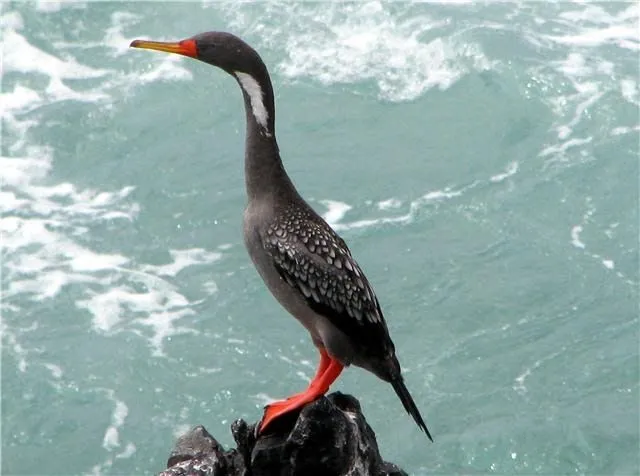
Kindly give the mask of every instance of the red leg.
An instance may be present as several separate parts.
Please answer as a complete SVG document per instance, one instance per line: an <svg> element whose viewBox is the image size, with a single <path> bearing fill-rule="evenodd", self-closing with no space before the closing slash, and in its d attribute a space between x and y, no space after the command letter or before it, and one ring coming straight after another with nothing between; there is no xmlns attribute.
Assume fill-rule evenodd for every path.
<svg viewBox="0 0 640 476"><path fill-rule="evenodd" d="M344 368L342 364L336 360L332 359L323 349L321 352L321 359L318 371L308 388L304 392L295 395L286 400L277 402L267 405L258 433L262 433L271 422L283 415L299 408L315 400L326 393L329 389L331 385L338 377ZM324 371L320 373L322 366Z"/></svg>
<svg viewBox="0 0 640 476"><path fill-rule="evenodd" d="M318 368L316 373L311 382L315 381L325 372L331 361L331 357L330 357L327 352L325 348L319 348L320 356L320 360Z"/></svg>
<svg viewBox="0 0 640 476"><path fill-rule="evenodd" d="M319 348L320 356L320 360L318 368L315 375L312 379L307 390L295 394L288 397L286 400L291 400L300 396L304 394L311 386L317 379L319 379L326 370L329 365L331 361L331 357L327 353L326 349L322 348Z"/></svg>
<svg viewBox="0 0 640 476"><path fill-rule="evenodd" d="M313 381L310 386L311 393L316 394L316 397L323 395L328 391L330 387L340 375L344 367L339 361L330 358L330 361L324 373Z"/></svg>

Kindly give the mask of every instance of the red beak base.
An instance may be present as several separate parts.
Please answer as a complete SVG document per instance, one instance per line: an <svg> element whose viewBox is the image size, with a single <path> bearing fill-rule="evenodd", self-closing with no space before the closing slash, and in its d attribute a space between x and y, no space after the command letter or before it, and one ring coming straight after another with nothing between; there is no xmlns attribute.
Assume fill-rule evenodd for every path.
<svg viewBox="0 0 640 476"><path fill-rule="evenodd" d="M194 39L187 39L179 42L161 42L141 40L134 40L130 45L130 47L155 50L160 51L177 54L194 58L198 57L197 45Z"/></svg>

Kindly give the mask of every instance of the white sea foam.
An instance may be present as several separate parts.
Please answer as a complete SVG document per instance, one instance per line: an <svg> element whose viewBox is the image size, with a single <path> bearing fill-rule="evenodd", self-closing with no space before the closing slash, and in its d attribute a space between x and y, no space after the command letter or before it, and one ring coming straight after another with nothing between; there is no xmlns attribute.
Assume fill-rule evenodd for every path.
<svg viewBox="0 0 640 476"><path fill-rule="evenodd" d="M460 40L453 36L439 37L436 30L447 25L447 21L435 21L427 15L404 17L391 9L410 8L411 4L387 4L375 1L357 3L325 3L322 8L311 8L303 3L268 3L246 5L241 3L213 5L225 12L234 29L253 35L266 45L283 45L287 57L277 65L277 72L290 79L310 78L324 84L350 84L372 82L376 85L380 98L392 101L404 101L416 99L432 88L446 89L470 72L491 69L491 63L481 50L478 44L468 39ZM260 21L256 21L256 9L260 10L259 15Z"/></svg>
<svg viewBox="0 0 640 476"><path fill-rule="evenodd" d="M57 12L65 8L73 8L77 9L86 7L86 2L78 0L71 1L45 0L37 0L35 4L36 10L49 13L52 12Z"/></svg>
<svg viewBox="0 0 640 476"><path fill-rule="evenodd" d="M580 234L583 230L583 227L579 225L575 225L571 230L571 243L574 247L578 248L583 249L586 247L584 243L580 239Z"/></svg>
<svg viewBox="0 0 640 476"><path fill-rule="evenodd" d="M588 258L600 263L607 270L615 270L615 261L609 257L603 256L603 253L592 251L593 247L588 248L586 243L580 238L586 226L595 221L593 217L596 212L592 197L586 197L586 209L579 224L572 227L570 232L571 238L571 245L580 250ZM620 223L616 222L609 225L602 233L610 239L614 238L615 231L618 227ZM620 271L615 271L615 275L628 285L637 287L637 283L630 279L627 275Z"/></svg>
<svg viewBox="0 0 640 476"><path fill-rule="evenodd" d="M637 81L633 79L629 78L630 79L624 79L620 81L620 91L624 99L633 104L640 105L639 96L639 90Z"/></svg>
<svg viewBox="0 0 640 476"><path fill-rule="evenodd" d="M344 230L366 228L389 224L407 224L412 222L419 210L428 205L435 204L460 196L468 187L457 190L453 190L447 187L443 190L431 191L416 199L410 202L408 211L400 215L357 220L349 223L343 223L342 220L344 213L340 213L347 205L340 202L330 201L328 200L321 202L330 207L323 217L335 230Z"/></svg>
<svg viewBox="0 0 640 476"><path fill-rule="evenodd" d="M108 287L97 291L88 291L89 298L77 301L77 305L88 310L93 317L93 325L97 331L110 334L122 330L122 325L148 339L153 351L153 355L160 356L164 355L163 347L165 340L173 335L197 332L193 329L177 325L180 319L194 314L192 306L197 303L191 302L172 285L158 277L150 274L120 268L119 272L128 277L128 281L139 281L145 285L144 292L130 285L122 284L117 287Z"/></svg>
<svg viewBox="0 0 640 476"><path fill-rule="evenodd" d="M114 407L109 425L106 429L103 437L102 446L108 455L104 461L100 464L95 465L91 470L91 474L99 475L111 468L115 459L124 459L129 458L135 454L136 450L135 444L131 441L125 443L121 441L120 431L125 424L126 419L129 413L129 409L125 402L117 398L114 390L110 389L97 389L102 393L104 393L109 401L113 403Z"/></svg>
<svg viewBox="0 0 640 476"><path fill-rule="evenodd" d="M128 408L122 401L116 401L116 406L112 418L112 424L107 429L103 438L103 447L110 451L120 446L118 428L123 425L125 419L128 413Z"/></svg>
<svg viewBox="0 0 640 476"><path fill-rule="evenodd" d="M557 55L556 51L566 51L564 58L552 59L542 66L532 66L531 75L540 78L548 77L545 82L555 87L545 97L553 109L556 119L554 126L557 136L554 142L546 144L540 155L546 158L546 164L569 166L592 160L592 144L609 135L618 135L632 131L638 127L638 123L619 125L612 131L602 128L588 128L596 133L586 137L573 137L578 128L584 129L591 121L600 121L608 110L608 103L618 97L631 104L638 106L637 66L630 68L626 59L629 53L625 51L618 55L606 55L604 47L640 51L640 36L638 32L638 19L640 15L640 8L637 3L631 3L624 9L622 4L600 5L579 2L570 6L551 22L559 24L554 34L536 32L532 33L543 40L542 45L550 51L550 57ZM558 45L568 45L566 49L550 48ZM630 69L634 73L629 76Z"/></svg>
<svg viewBox="0 0 640 476"><path fill-rule="evenodd" d="M106 30L102 43L112 49L112 56L120 56L127 53L130 49L129 44L138 37L126 37L124 34L124 30L129 27L137 24L140 20L140 16L127 12L114 12L111 17L111 24Z"/></svg>
<svg viewBox="0 0 640 476"><path fill-rule="evenodd" d="M62 369L59 365L52 363L49 362L42 364L51 372L51 376L55 379L60 379L63 375L64 373Z"/></svg>
<svg viewBox="0 0 640 476"><path fill-rule="evenodd" d="M79 190L71 184L64 183L47 186L38 184L49 170L52 160L47 149L33 149L42 155L32 158L1 158L0 162L6 194L25 198L3 201L3 219L0 224L3 239L5 279L9 284L4 291L2 307L14 298L23 297L38 301L52 298L58 295L64 287L75 284L82 284L84 297L75 302L77 306L92 313L95 331L108 333L117 332L123 327L132 329L147 337L156 355L161 355L164 339L174 334L194 331L174 325L180 318L192 314L191 303L172 285L161 279L162 275L172 276L189 266L214 263L220 256L220 252L211 252L201 249L171 250L172 263L165 265L140 265L138 269L127 269L130 259L119 254L99 253L76 242L76 235L86 233L86 225L96 223L101 220L134 220L139 211L138 205L130 201L131 186L112 192L88 190ZM142 282L145 286L144 292L134 288L127 282ZM150 335L143 329L150 329Z"/></svg>
<svg viewBox="0 0 640 476"><path fill-rule="evenodd" d="M100 254L76 243L72 233L65 233L70 230L82 233L83 229L74 226L74 221L84 221L86 216L91 220L112 219L114 211L130 219L137 213L137 206L121 203L130 191L127 187L114 193L98 192L89 190L77 191L71 184L60 184L49 187L37 184L50 168L51 159L46 149L33 149L29 152L41 154L32 158L0 158L0 166L5 189L4 194L14 198L3 202L2 209L4 217L0 225L5 253L4 264L6 276L10 282L4 297L9 298L26 293L36 300L54 297L66 284L83 282L90 283L95 282L97 278L88 273L117 267L127 262L127 258L118 255Z"/></svg>
<svg viewBox="0 0 640 476"><path fill-rule="evenodd" d="M3 44L4 48L3 71L40 75L48 79L48 86L42 91L38 92L26 86L16 85L12 90L3 92L0 96L2 117L11 125L14 120L13 114L33 110L45 104L69 100L110 104L124 92L133 87L160 80L165 81L188 80L192 79L191 73L181 65L182 59L176 55L146 55L138 70L128 73L121 70L111 70L91 67L80 63L68 54L62 59L61 55L46 52L30 43L19 31L23 28L23 19L18 12L6 12L0 19L3 29ZM110 48L111 57L124 55L132 38L124 37L123 30L139 22L139 17L125 12L115 12L111 17L111 26L107 28L103 39L95 42L72 42L54 41L54 46L61 52L90 48L97 49ZM104 78L97 86L84 90L70 87L66 80Z"/></svg>
<svg viewBox="0 0 640 476"><path fill-rule="evenodd" d="M8 349L17 361L17 368L22 373L26 372L29 365L28 360L29 351L22 346L18 339L21 332L18 330L10 328L3 319L0 323L0 334L2 338L2 343L3 349ZM6 298L3 295L2 305L4 309L15 311L11 306L5 303Z"/></svg>
<svg viewBox="0 0 640 476"><path fill-rule="evenodd" d="M44 102L40 94L34 90L17 84L11 92L3 92L1 97L2 101L0 105L0 113L2 117L6 117L11 113L23 113L40 106Z"/></svg>
<svg viewBox="0 0 640 476"><path fill-rule="evenodd" d="M74 50L92 48L96 53L118 58L128 47L129 40L124 33L141 18L122 12L113 13L104 34L104 41L52 41L47 52L26 38L23 15L13 11L5 11L0 17L3 34L3 72L18 78L5 86L0 96L0 113L4 125L3 140L8 155L0 158L0 210L4 218L0 221L3 253L3 298L0 304L4 320L3 342L11 348L21 371L27 371L30 351L21 341L23 333L16 330L15 321L25 303L54 299L69 286L77 289L75 306L88 312L95 331L107 336L127 329L148 340L154 355L163 355L162 347L165 339L175 334L195 331L178 323L180 319L193 313L192 303L177 288L166 281L188 267L214 263L222 252L199 249L170 249L172 262L167 264L145 264L117 252L97 251L87 244L86 235L97 225L110 226L118 222L125 228L138 218L140 207L131 197L135 187L127 186L115 189L92 189L65 182L52 182L50 175L55 163L55 151L47 145L34 143L30 133L41 126L42 108L61 101L84 102L109 105L119 100L128 88L158 80L172 81L190 79L192 75L172 55L147 55L140 61L128 63L129 72L93 67L74 59ZM53 14L62 8L83 8L81 4L52 3L40 2L36 7L44 14ZM60 379L62 370L56 364L46 364L53 379ZM106 433L105 440L111 446L117 441L113 428ZM36 90L31 78L43 78L44 86ZM212 280L205 284L211 294L217 288ZM130 446L123 451L123 458L132 451Z"/></svg>
<svg viewBox="0 0 640 476"><path fill-rule="evenodd" d="M340 26L333 26L332 36L323 31L303 37L296 37L288 43L288 59L279 65L279 71L286 77L293 78L310 77L326 85L338 83L353 83L373 80L379 89L381 98L393 101L404 101L416 99L433 87L447 89L471 69L465 63L471 61L479 69L489 69L489 63L476 45L461 46L449 39L436 38L429 42L424 42L395 30L396 25L386 25L377 32L369 26L351 22L346 14L347 24Z"/></svg>
<svg viewBox="0 0 640 476"><path fill-rule="evenodd" d="M615 268L615 264L613 260L608 259L604 259L603 258L602 263L607 269L613 269Z"/></svg>
<svg viewBox="0 0 640 476"><path fill-rule="evenodd" d="M557 36L548 34L548 38L558 43L576 46L601 46L605 44L614 44L618 46L636 51L640 50L640 42L638 36L637 24L619 25L602 28L589 28L585 29L578 34Z"/></svg>
<svg viewBox="0 0 640 476"><path fill-rule="evenodd" d="M132 40L146 36L138 32L134 35L129 36L125 34L125 30L132 30L141 20L140 16L124 11L113 12L110 18L110 26L106 28L103 38L96 41L84 41L80 42L56 40L52 43L59 51L70 52L89 49L96 50L107 50L106 54L111 58L117 58L126 55L137 55L130 58L144 58L133 64L140 65L132 72L125 72L127 68L105 71L105 80L96 87L88 92L84 100L91 101L101 100L111 104L114 96L127 95L132 88L158 81L177 81L192 80L192 73L182 65L184 59L178 55L162 54L152 54L135 50L131 50L129 46ZM54 89L59 88L60 76L56 75L51 77L54 84ZM169 38L154 38L158 40L169 40ZM72 94L66 90L67 95ZM62 90L59 94L66 91Z"/></svg>
<svg viewBox="0 0 640 476"><path fill-rule="evenodd" d="M640 130L640 124L634 127L628 127L624 126L616 127L611 130L611 135L614 136L626 134L634 132L639 132Z"/></svg>
<svg viewBox="0 0 640 476"><path fill-rule="evenodd" d="M337 231L375 227L392 224L397 225L404 225L414 222L418 214L425 208L436 207L451 200L462 197L465 193L482 184L499 184L518 173L519 163L515 161L508 164L504 172L494 174L483 180L475 181L468 185L460 187L446 187L441 190L430 191L415 199L410 201L403 212L403 202L395 197L375 203L367 201L363 204L373 215L380 211L387 212L393 210L399 210L399 214L388 216L366 218L348 222L343 222L348 211L354 207L343 202L332 200L323 200L319 201L328 209L321 215L328 224Z"/></svg>
<svg viewBox="0 0 640 476"><path fill-rule="evenodd" d="M568 10L560 12L558 17L569 21L574 25L581 23L596 24L610 24L616 20L616 16L612 15L600 6L585 3L582 9L578 10ZM630 8L621 14L625 17L633 10Z"/></svg>
<svg viewBox="0 0 640 476"><path fill-rule="evenodd" d="M582 218L580 224L573 226L571 230L571 244L575 247L581 249L585 249L586 245L580 238L580 236L586 226L591 222L591 218L596 210L590 197L587 197L586 200L587 210L583 213Z"/></svg>
<svg viewBox="0 0 640 476"><path fill-rule="evenodd" d="M153 66L141 73L135 73L123 76L113 83L114 86L119 85L131 84L142 85L157 81L191 80L193 76L190 71L179 65L183 60L175 55L164 55L160 61L155 61Z"/></svg>
<svg viewBox="0 0 640 476"><path fill-rule="evenodd" d="M128 442L123 450L115 455L116 459L127 459L134 455L137 449L134 443L130 442Z"/></svg>
<svg viewBox="0 0 640 476"><path fill-rule="evenodd" d="M596 5L580 2L580 9L563 11L559 14L559 18L566 21L564 25L570 27L571 32L564 35L550 35L549 39L562 44L591 47L612 44L624 48L638 50L640 46L640 36L637 29L640 12L640 8L637 2L629 2L627 7L614 14L606 10L603 5Z"/></svg>
<svg viewBox="0 0 640 476"><path fill-rule="evenodd" d="M522 395L527 394L527 388L525 384L526 379L530 377L534 371L535 371L548 361L552 360L558 356L567 349L563 346L560 351L552 353L535 361L520 374L514 379L514 384L512 387L516 392Z"/></svg>
<svg viewBox="0 0 640 476"><path fill-rule="evenodd" d="M222 254L218 252L212 252L198 248L193 249L175 250L168 250L174 262L164 265L144 265L141 267L142 271L149 272L153 274L164 276L175 276L184 269L193 265L206 264L210 264L220 259Z"/></svg>
<svg viewBox="0 0 640 476"><path fill-rule="evenodd" d="M396 209L402 206L402 202L400 200L393 198L385 200L384 200L377 203L377 205L378 209L383 211L392 209Z"/></svg>
<svg viewBox="0 0 640 476"><path fill-rule="evenodd" d="M494 175L490 177L490 181L496 183L500 183L516 174L518 170L519 166L518 162L514 161L509 164L506 169L505 172Z"/></svg>
<svg viewBox="0 0 640 476"><path fill-rule="evenodd" d="M352 207L346 203L337 201L329 200L323 200L319 202L327 207L327 211L323 214L323 218L331 225L337 224L346 214Z"/></svg>
<svg viewBox="0 0 640 476"><path fill-rule="evenodd" d="M22 28L22 19L18 13L7 13L3 18L3 67L5 72L35 73L45 75L52 80L65 79L81 79L101 77L107 74L107 70L94 68L77 63L73 58L61 59L54 55L45 52L29 43L26 38L17 31Z"/></svg>
<svg viewBox="0 0 640 476"><path fill-rule="evenodd" d="M580 147L593 141L593 137L588 137L586 138L573 138L548 146L538 154L542 157L551 157L547 163L548 164L559 163L563 162L565 163L570 161L572 156L568 155L568 151L573 148L578 148L580 151Z"/></svg>
<svg viewBox="0 0 640 476"><path fill-rule="evenodd" d="M264 393L260 393L253 395L253 396L256 401L256 407L263 407L272 403L278 400L278 399Z"/></svg>
<svg viewBox="0 0 640 476"><path fill-rule="evenodd" d="M202 284L202 288L206 293L210 295L218 292L218 286L216 282L212 280L207 280L209 281L204 281Z"/></svg>

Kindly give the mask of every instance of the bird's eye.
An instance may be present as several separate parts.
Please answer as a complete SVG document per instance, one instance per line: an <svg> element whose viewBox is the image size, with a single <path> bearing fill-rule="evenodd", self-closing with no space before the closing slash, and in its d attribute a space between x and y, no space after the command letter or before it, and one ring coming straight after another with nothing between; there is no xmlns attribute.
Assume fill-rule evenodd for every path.
<svg viewBox="0 0 640 476"><path fill-rule="evenodd" d="M204 42L200 44L199 43L198 48L200 56L209 54L210 55L214 53L217 47L218 46L214 43L208 42Z"/></svg>

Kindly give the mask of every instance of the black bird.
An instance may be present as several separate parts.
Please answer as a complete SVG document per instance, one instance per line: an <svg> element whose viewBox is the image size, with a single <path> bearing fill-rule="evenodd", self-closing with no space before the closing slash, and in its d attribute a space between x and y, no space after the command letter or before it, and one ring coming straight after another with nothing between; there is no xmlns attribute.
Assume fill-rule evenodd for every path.
<svg viewBox="0 0 640 476"><path fill-rule="evenodd" d="M184 55L218 67L230 74L240 85L244 98L246 117L245 177L248 202L244 215L244 240L251 259L268 288L282 306L307 329L320 354L320 362L315 376L306 390L287 399L268 405L258 430L262 432L275 418L297 409L325 394L346 366L353 365L366 369L393 386L405 409L429 438L433 441L424 421L404 382L395 350L377 298L370 284L345 243L334 231L301 197L283 167L275 135L275 110L273 90L268 70L258 53L240 38L226 32L206 32L178 42L133 41L130 46ZM263 321L257 321L256 326L269 324Z"/></svg>

